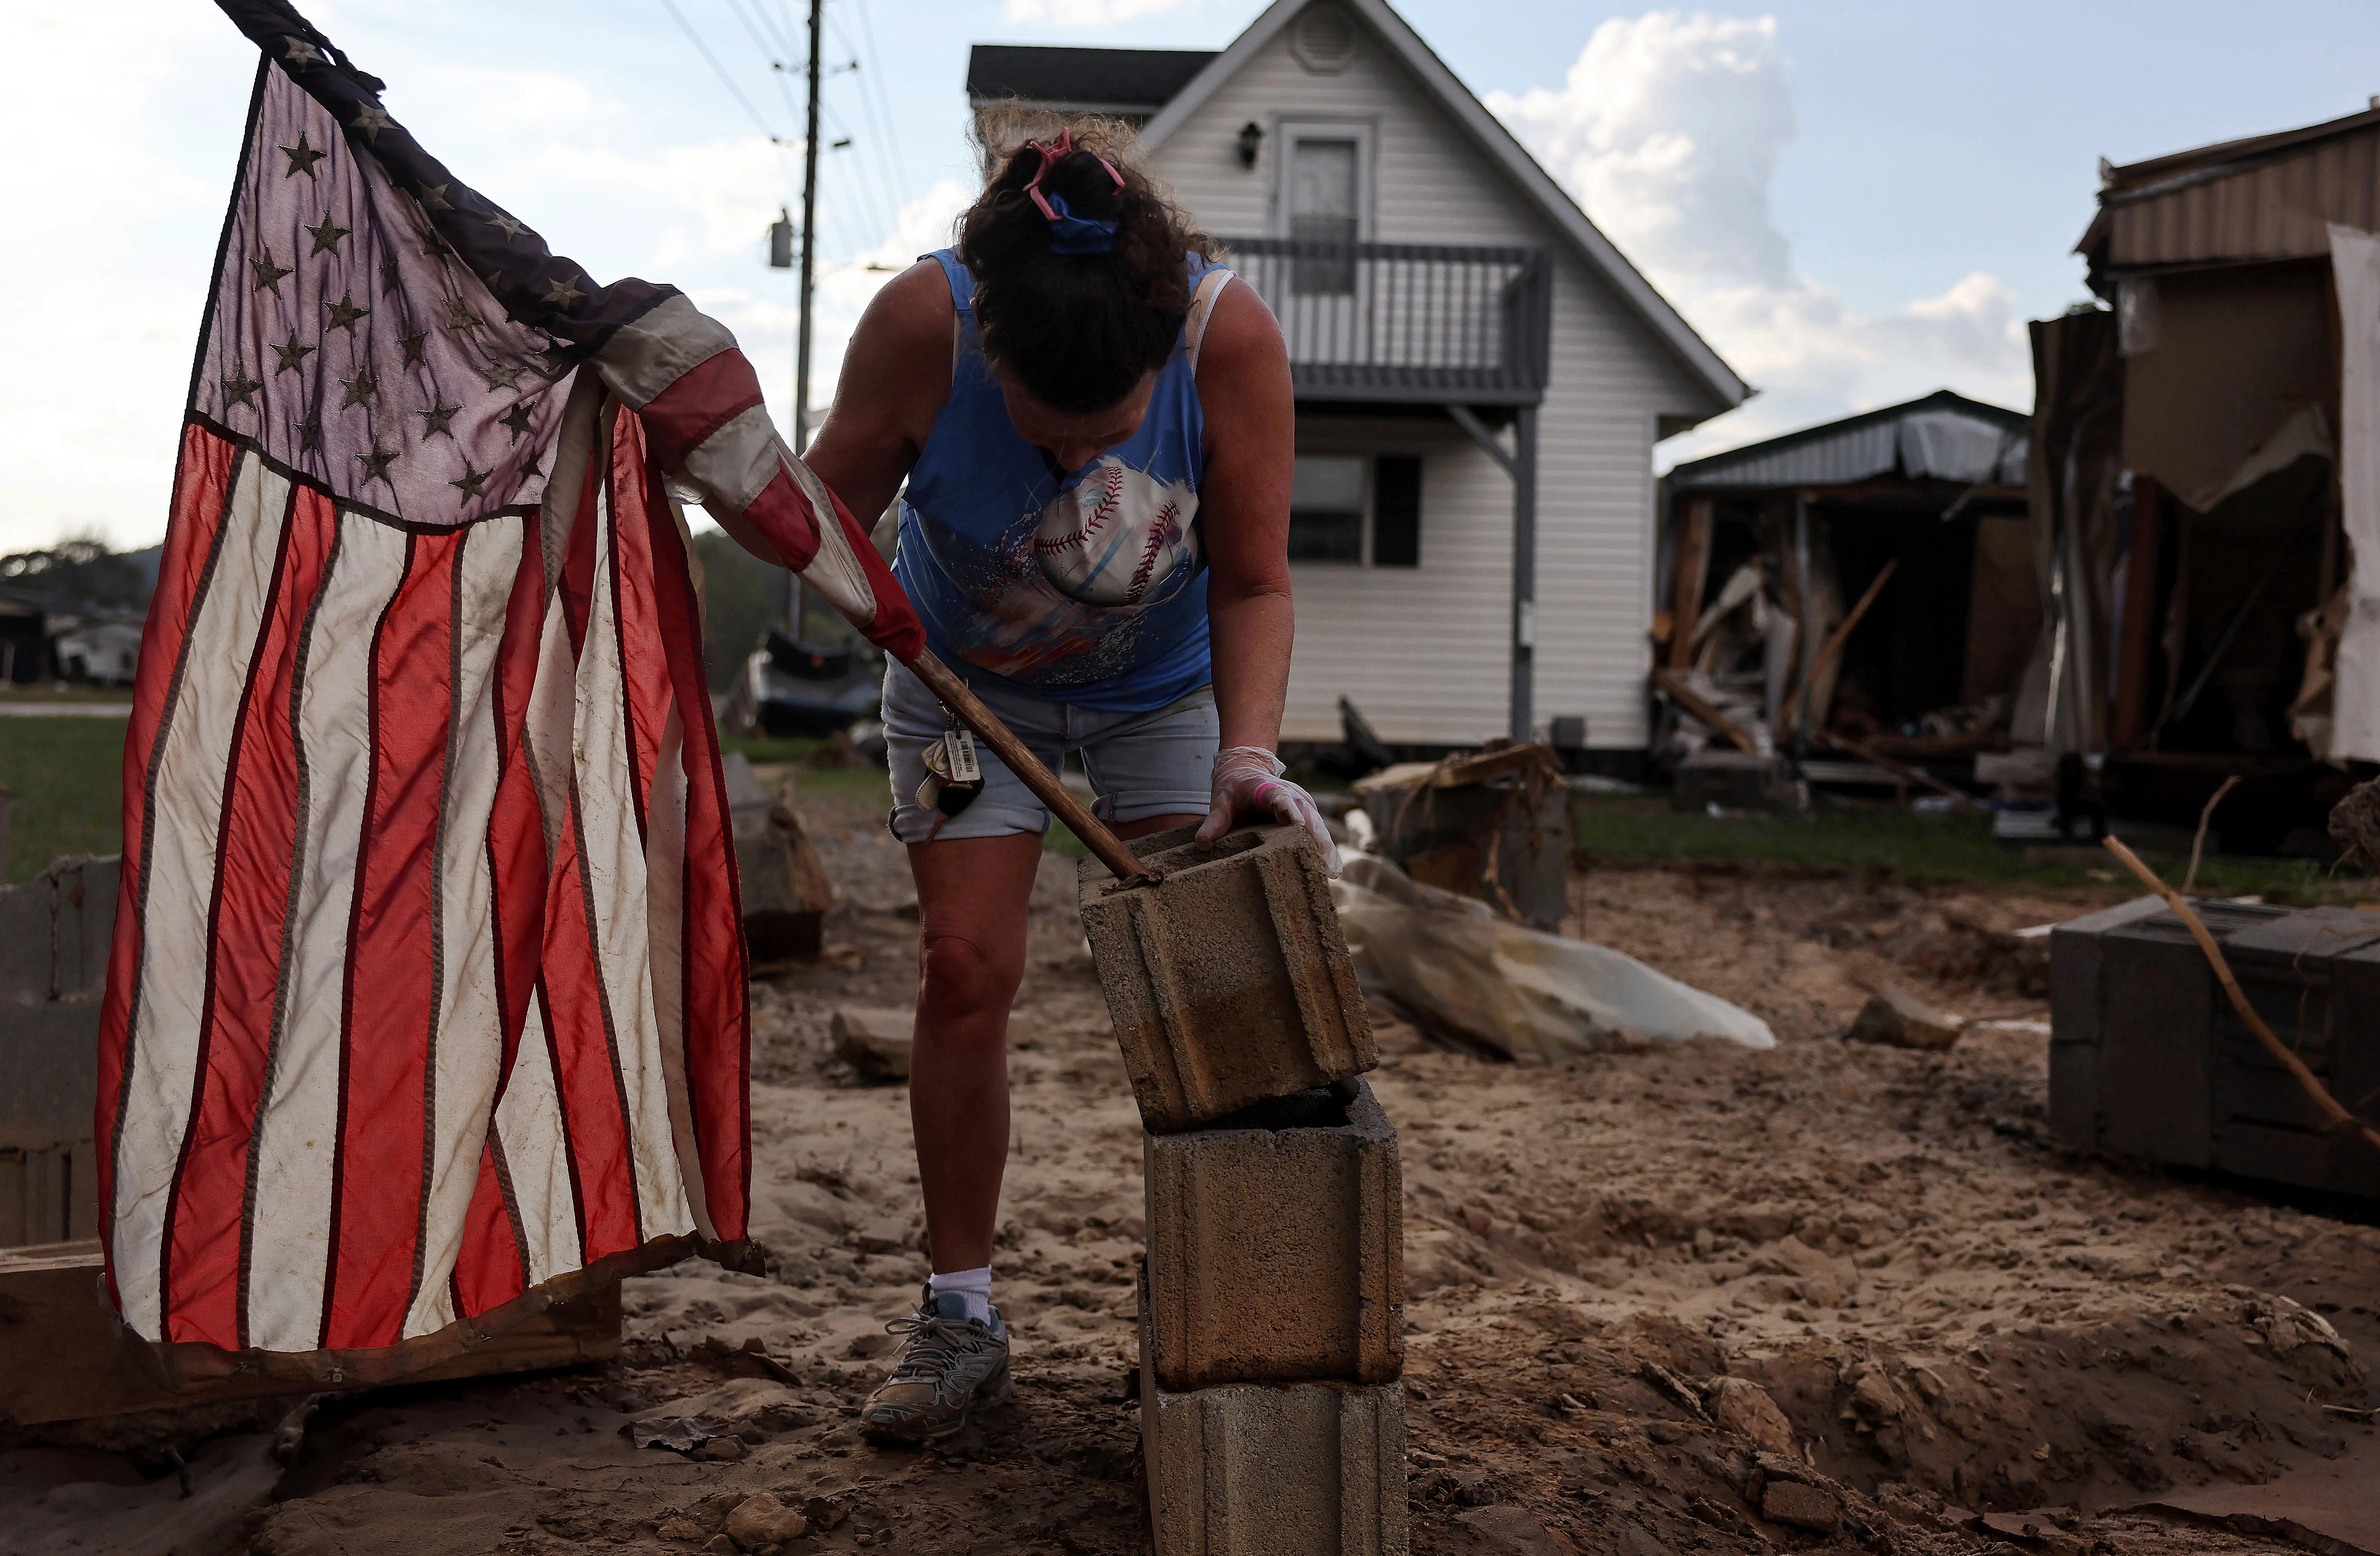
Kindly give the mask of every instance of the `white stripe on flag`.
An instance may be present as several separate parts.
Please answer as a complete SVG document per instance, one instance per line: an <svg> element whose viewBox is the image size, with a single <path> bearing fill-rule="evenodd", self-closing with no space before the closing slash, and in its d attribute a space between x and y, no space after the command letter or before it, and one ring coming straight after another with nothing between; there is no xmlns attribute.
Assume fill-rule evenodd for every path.
<svg viewBox="0 0 2380 1556"><path fill-rule="evenodd" d="M344 996L358 858L374 758L370 747L373 639L382 612L402 580L407 549L405 531L343 509L335 565L321 587L299 704L298 735L308 802L299 845L305 864L283 972L286 1012L257 1139L248 1295L249 1343L269 1350L313 1350L321 1338L339 1115ZM358 997L370 998L369 976Z"/></svg>
<svg viewBox="0 0 2380 1556"><path fill-rule="evenodd" d="M493 1128L500 1140L517 1213L528 1282L532 1286L584 1265L567 1143L565 1138L543 1006L532 1000L504 1095L495 1111Z"/></svg>
<svg viewBox="0 0 2380 1556"><path fill-rule="evenodd" d="M684 727L674 705L666 723L650 796L647 840L649 938L660 1062L667 1092L669 1119L680 1177L696 1227L706 1238L717 1238L710 1213L700 1159L692 1122L686 1066L684 991L686 827L687 789L684 770Z"/></svg>
<svg viewBox="0 0 2380 1556"><path fill-rule="evenodd" d="M648 875L644 846L635 809L617 606L613 586L613 517L607 490L599 503L598 560L579 672L575 746L581 760L576 773L585 889L623 1097L644 1238L690 1231L692 1222L674 1151L670 1148L667 1088L661 1063L647 936Z"/></svg>
<svg viewBox="0 0 2380 1556"><path fill-rule="evenodd" d="M492 679L505 624L505 612L521 557L524 531L517 520L497 520L480 525L465 534L454 605L456 660L452 683L451 775L439 834L438 881L442 974L431 1087L430 1171L420 1242L420 1279L402 1332L407 1337L434 1331L455 1319L449 1277L459 1253L481 1161L488 1117L501 1065L502 1026L491 924L492 882L487 836L499 768Z"/></svg>
<svg viewBox="0 0 2380 1556"><path fill-rule="evenodd" d="M163 1340L163 1263L165 1220L191 1105L209 963L220 821L232 743L262 612L271 594L291 486L250 454L238 455L211 582L189 624L182 684L168 709L152 800L137 1014L130 1041L128 1092L117 1139L114 1252L124 1318L139 1334Z"/></svg>

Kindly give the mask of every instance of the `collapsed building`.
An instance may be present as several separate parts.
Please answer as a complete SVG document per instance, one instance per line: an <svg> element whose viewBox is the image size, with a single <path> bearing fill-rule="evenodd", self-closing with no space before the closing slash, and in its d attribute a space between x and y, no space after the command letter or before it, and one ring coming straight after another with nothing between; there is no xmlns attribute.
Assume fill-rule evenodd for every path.
<svg viewBox="0 0 2380 1556"><path fill-rule="evenodd" d="M2227 847L2308 847L2356 763L2380 760L2380 107L2335 121L2103 169L2098 212L2080 243L2093 292L2105 302L2031 325L2036 391L2028 481L2046 623L2017 710L2015 738L2050 753L2101 753L2100 787L2119 812L2184 822L2231 776L2245 786L2216 821Z"/></svg>

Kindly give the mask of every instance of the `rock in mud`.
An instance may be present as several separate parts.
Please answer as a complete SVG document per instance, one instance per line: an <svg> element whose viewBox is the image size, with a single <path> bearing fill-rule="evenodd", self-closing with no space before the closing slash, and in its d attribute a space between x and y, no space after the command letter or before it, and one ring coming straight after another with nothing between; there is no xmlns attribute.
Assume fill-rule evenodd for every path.
<svg viewBox="0 0 2380 1556"><path fill-rule="evenodd" d="M800 1512L783 1505L775 1496L763 1493L752 1496L738 1505L726 1520L725 1532L741 1550L751 1551L764 1546L786 1544L808 1534L808 1521Z"/></svg>
<svg viewBox="0 0 2380 1556"><path fill-rule="evenodd" d="M1765 1388L1749 1380L1730 1377L1719 1380L1709 1394L1708 1406L1713 1421L1722 1429L1744 1437L1767 1453L1790 1456L1797 1451L1791 1425Z"/></svg>
<svg viewBox="0 0 2380 1556"><path fill-rule="evenodd" d="M910 1071L914 1012L894 1007L843 1007L835 1011L832 1020L832 1035L836 1054L851 1065L863 1083L890 1084L907 1080Z"/></svg>
<svg viewBox="0 0 2380 1556"><path fill-rule="evenodd" d="M1875 993L1863 1007L1845 1034L1847 1039L1912 1049L1936 1051L1951 1048L1960 1038L1961 1025L1955 1017L1940 1012L1902 989L1888 987Z"/></svg>
<svg viewBox="0 0 2380 1556"><path fill-rule="evenodd" d="M1761 1506L1762 1516L1767 1520L1822 1534L1832 1534L1840 1527L1841 1507L1838 1497L1824 1488L1772 1478L1764 1489Z"/></svg>

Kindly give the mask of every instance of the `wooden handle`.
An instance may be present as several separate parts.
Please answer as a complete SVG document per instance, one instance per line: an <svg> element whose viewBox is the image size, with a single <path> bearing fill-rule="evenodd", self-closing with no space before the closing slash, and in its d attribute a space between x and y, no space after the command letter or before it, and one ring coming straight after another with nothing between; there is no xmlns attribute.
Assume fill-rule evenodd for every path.
<svg viewBox="0 0 2380 1556"><path fill-rule="evenodd" d="M906 664L959 721L983 741L1060 820L1063 821L1120 881L1154 883L1162 874L1146 868L1113 833L997 718L963 681L929 650L922 650Z"/></svg>

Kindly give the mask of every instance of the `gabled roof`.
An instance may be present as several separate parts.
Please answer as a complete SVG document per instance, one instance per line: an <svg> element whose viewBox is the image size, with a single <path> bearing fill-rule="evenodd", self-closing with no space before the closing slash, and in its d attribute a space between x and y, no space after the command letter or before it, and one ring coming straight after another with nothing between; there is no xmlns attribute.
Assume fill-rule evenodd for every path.
<svg viewBox="0 0 2380 1556"><path fill-rule="evenodd" d="M1149 115L1170 101L1216 56L1216 51L977 44L971 49L966 84L971 103L977 106L1014 99L1062 112Z"/></svg>
<svg viewBox="0 0 2380 1556"><path fill-rule="evenodd" d="M1736 407L1754 393L1597 227L1567 193L1384 0L1336 0L1380 37L1479 150L1505 172L1597 273L1603 276L1703 385L1726 407ZM1142 128L1141 143L1153 150L1160 147L1314 0L1276 0L1230 46L1208 64Z"/></svg>
<svg viewBox="0 0 2380 1556"><path fill-rule="evenodd" d="M2024 482L2030 419L2026 415L1942 390L1918 399L1795 432L1676 466L1667 477L1673 490L1844 485L1881 477L2013 485Z"/></svg>

